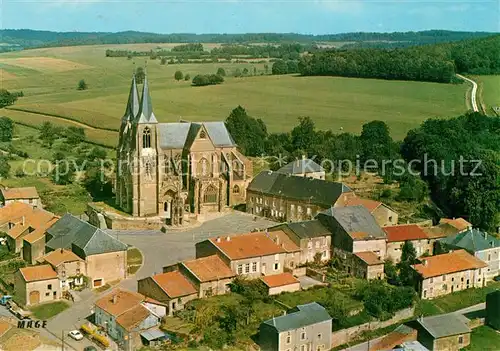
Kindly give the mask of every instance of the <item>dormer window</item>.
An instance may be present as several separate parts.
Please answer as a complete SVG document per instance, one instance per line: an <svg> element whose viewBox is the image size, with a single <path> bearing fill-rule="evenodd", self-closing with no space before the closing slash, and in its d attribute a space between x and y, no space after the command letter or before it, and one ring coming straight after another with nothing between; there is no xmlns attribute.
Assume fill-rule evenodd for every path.
<svg viewBox="0 0 500 351"><path fill-rule="evenodd" d="M151 148L151 132L149 128L145 128L143 132L143 148Z"/></svg>

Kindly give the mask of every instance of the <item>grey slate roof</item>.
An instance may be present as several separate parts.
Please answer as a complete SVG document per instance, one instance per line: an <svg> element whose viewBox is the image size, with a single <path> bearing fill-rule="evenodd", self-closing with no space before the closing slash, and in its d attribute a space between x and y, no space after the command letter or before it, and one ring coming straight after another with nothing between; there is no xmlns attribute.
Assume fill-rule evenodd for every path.
<svg viewBox="0 0 500 351"><path fill-rule="evenodd" d="M441 242L449 246L456 248L461 248L466 250L473 254L473 253L484 250L496 247L500 247L500 240L486 233L476 229L469 229L469 230L459 233L455 235L440 239Z"/></svg>
<svg viewBox="0 0 500 351"><path fill-rule="evenodd" d="M307 201L311 203L326 207L331 206L338 200L342 193L353 191L343 183L331 182L317 179L292 176L277 172L267 171L262 171L256 176L248 186L247 190L275 196L295 199Z"/></svg>
<svg viewBox="0 0 500 351"><path fill-rule="evenodd" d="M331 235L331 232L318 220L307 220L309 221L292 222L288 223L284 223L276 226L269 229L270 231L282 229L286 232L291 232L301 239L306 239L310 238L321 237Z"/></svg>
<svg viewBox="0 0 500 351"><path fill-rule="evenodd" d="M268 320L262 323L273 327L278 332L282 332L296 329L315 324L331 320L332 319L324 307L315 302L298 306L293 309L286 315L278 317Z"/></svg>
<svg viewBox="0 0 500 351"><path fill-rule="evenodd" d="M137 124L146 123L157 123L157 121L153 111L152 103L149 88L147 76L144 79L142 97L140 105L140 109L137 116Z"/></svg>
<svg viewBox="0 0 500 351"><path fill-rule="evenodd" d="M179 123L162 123L158 124L158 135L160 143L160 147L163 149L188 148L192 145L200 129L204 126L210 139L216 147L230 147L237 146L223 122L201 122L197 123L193 122L181 122Z"/></svg>
<svg viewBox="0 0 500 351"><path fill-rule="evenodd" d="M289 163L281 168L276 172L287 174L299 174L317 172L324 172L324 170L321 166L311 159L300 159Z"/></svg>
<svg viewBox="0 0 500 351"><path fill-rule="evenodd" d="M435 338L441 338L454 335L470 333L472 331L467 324L469 320L464 316L458 313L447 313L449 314L444 314L426 317L417 320L417 323L421 325L428 332Z"/></svg>
<svg viewBox="0 0 500 351"><path fill-rule="evenodd" d="M125 114L124 112L123 121L128 121L132 122L139 112L140 107L139 100L139 96L137 87L136 83L135 74L132 79L132 81L128 99Z"/></svg>
<svg viewBox="0 0 500 351"><path fill-rule="evenodd" d="M73 251L80 256L87 256L97 254L127 250L127 245L101 230L75 217L68 213L52 225L46 232L53 237L46 243L47 247L53 250L60 248L64 248Z"/></svg>
<svg viewBox="0 0 500 351"><path fill-rule="evenodd" d="M378 224L373 216L366 207L359 205L357 206L351 206L335 208L330 208L320 213L317 217L323 224L327 226L330 218L334 219L347 233L365 233L372 238L385 238L386 234L385 233Z"/></svg>

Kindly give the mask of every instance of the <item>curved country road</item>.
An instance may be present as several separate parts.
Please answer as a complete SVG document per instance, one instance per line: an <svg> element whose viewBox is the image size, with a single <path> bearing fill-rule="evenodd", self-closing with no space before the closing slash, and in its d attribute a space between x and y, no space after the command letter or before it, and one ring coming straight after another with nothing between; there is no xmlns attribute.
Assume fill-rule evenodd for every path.
<svg viewBox="0 0 500 351"><path fill-rule="evenodd" d="M476 100L477 94L477 89L478 87L476 82L470 79L459 74L457 74L457 76L471 83L473 87L472 86L471 97L471 102L472 108L474 112L478 112L479 110L477 104L477 98Z"/></svg>

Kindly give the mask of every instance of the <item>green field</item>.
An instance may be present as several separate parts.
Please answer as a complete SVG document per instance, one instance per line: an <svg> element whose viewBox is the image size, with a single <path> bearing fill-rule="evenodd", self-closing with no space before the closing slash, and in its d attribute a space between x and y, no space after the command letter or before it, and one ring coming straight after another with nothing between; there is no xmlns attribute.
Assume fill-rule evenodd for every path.
<svg viewBox="0 0 500 351"><path fill-rule="evenodd" d="M471 337L471 342L469 346L464 349L470 351L494 351L499 349L500 341L500 333L496 331L492 328L488 326L481 326L472 330Z"/></svg>
<svg viewBox="0 0 500 351"><path fill-rule="evenodd" d="M233 108L242 104L251 116L263 118L271 132L291 130L299 116L311 116L319 128L360 133L362 124L375 119L384 120L390 125L394 137L402 139L408 130L419 125L423 120L433 117L450 117L458 115L466 110L465 97L467 86L417 82L409 82L329 77L270 76L265 74L264 63L200 63L160 65L160 60L149 60L147 69L150 81L155 114L160 122L176 121L180 118L192 120L224 120ZM134 63L144 66L146 58L105 58L105 49L121 47L118 45L89 46L35 49L0 55L0 69L4 72L2 82L4 88L11 90L22 90L25 95L12 108L54 115L81 122L89 126L114 130L118 129L124 110ZM226 82L219 86L191 87L189 81L176 82L173 78L174 71L180 70L193 76L199 73L214 73L218 67L224 67L229 76L237 68L247 68L252 74L257 69L257 76L240 78L226 77ZM1 112L19 122L35 125L47 120L66 126L73 122L60 118L18 111L5 110ZM110 146L115 145L117 137L115 132L85 127L90 140ZM156 47L167 48L167 44L135 44L132 48L142 49ZM89 87L88 91L76 91L77 84L80 79L85 79Z"/></svg>
<svg viewBox="0 0 500 351"><path fill-rule="evenodd" d="M479 100L485 111L487 115L495 115L492 109L494 107L500 107L500 75L492 75L488 76L477 76L471 77L479 84Z"/></svg>

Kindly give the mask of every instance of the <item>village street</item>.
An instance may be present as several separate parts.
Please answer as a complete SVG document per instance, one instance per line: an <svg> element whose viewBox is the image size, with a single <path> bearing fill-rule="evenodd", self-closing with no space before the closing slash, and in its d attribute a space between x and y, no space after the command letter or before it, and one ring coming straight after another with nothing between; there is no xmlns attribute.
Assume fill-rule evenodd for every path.
<svg viewBox="0 0 500 351"><path fill-rule="evenodd" d="M198 227L186 230L174 230L164 233L159 230L137 230L123 231L109 230L108 233L116 237L123 242L140 250L143 255L143 265L135 275L121 282L119 286L133 291L137 291L137 280L162 271L162 267L182 260L195 258L195 244L210 237L245 233L257 228L264 229L277 223L258 217L254 222L254 217L245 213L231 212L221 217L204 223ZM79 341L70 340L66 336L69 330L77 329L85 322L85 318L92 314L93 305L97 299L110 291L98 294L88 290L77 294L78 300L73 303L72 307L61 313L49 321L47 331L60 339L63 332L65 333L65 346L79 351L91 343L86 339Z"/></svg>

